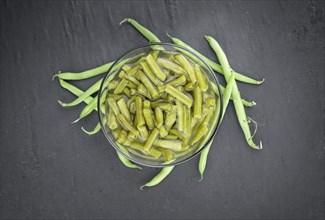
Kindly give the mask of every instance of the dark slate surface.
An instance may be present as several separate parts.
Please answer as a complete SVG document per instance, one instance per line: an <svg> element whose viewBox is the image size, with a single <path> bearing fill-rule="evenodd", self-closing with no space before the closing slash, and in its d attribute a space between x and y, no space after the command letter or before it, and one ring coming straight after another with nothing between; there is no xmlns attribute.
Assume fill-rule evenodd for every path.
<svg viewBox="0 0 325 220"><path fill-rule="evenodd" d="M8 2L1 1L1 73L0 77L1 123L1 219L117 219L163 218L176 219L186 218L191 219L207 218L216 219L260 219L283 218L324 219L324 213L324 2L310 1L235 1L231 2L157 1L98 1L86 2L82 1ZM210 34L217 38L227 53L233 68L256 78L266 78L266 83L261 86L239 84L243 96L256 101L258 105L246 112L261 124L255 140L263 139L264 150L257 152L247 146L236 120L233 105L230 106L212 148L204 181L198 183L197 158L177 167L171 175L158 187L140 191L139 187L153 176L159 169L145 168L141 171L127 169L118 161L114 152L102 134L90 137L81 132L80 126L90 129L96 124L96 114L75 125L70 124L77 116L82 106L63 110L57 103L57 99L68 101L73 100L73 96L59 87L58 82L51 82L52 74L59 71L79 71L108 62L135 46L147 42L130 25L117 25L125 17L133 17L155 32L164 41L168 41L165 32L177 36L214 59L213 53L203 39L203 35ZM96 79L75 84L84 89Z"/></svg>

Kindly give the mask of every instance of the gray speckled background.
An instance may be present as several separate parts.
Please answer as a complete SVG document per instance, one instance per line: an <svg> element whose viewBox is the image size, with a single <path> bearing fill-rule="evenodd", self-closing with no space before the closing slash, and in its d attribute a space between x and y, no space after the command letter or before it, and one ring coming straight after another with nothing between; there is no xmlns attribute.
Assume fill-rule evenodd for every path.
<svg viewBox="0 0 325 220"><path fill-rule="evenodd" d="M0 219L144 219L268 219L279 218L324 219L324 41L325 33L324 2L318 1L151 1L47 1L43 2L1 1L1 39L0 88L1 200ZM204 181L198 183L197 158L177 167L165 181L157 187L140 191L139 187L153 176L159 169L145 168L141 171L127 169L119 161L102 133L89 137L80 130L81 125L91 130L97 120L96 114L74 125L68 123L75 120L82 106L63 110L57 103L57 98L68 102L75 97L60 88L57 81L51 82L52 75L59 71L80 71L113 60L127 50L146 42L130 25L117 25L125 17L133 17L156 33L164 41L168 41L165 31L182 39L213 59L214 55L203 38L206 33L215 36L224 48L234 69L256 78L267 78L263 86L239 84L242 95L257 102L257 106L246 111L261 124L255 140L263 139L263 151L254 151L246 145L231 104L217 136L210 154ZM75 84L84 89L97 79Z"/></svg>

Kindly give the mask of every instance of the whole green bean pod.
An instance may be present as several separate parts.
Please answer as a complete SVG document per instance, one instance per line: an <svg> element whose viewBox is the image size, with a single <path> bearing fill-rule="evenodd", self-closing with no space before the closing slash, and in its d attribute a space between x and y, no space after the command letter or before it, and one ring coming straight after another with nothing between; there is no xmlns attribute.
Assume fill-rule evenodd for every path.
<svg viewBox="0 0 325 220"><path fill-rule="evenodd" d="M161 42L159 38L155 36L152 32L145 27L138 23L138 22L131 18L126 18L120 22L120 25L126 22L130 23L133 27L137 29L144 37L148 39L148 41L152 43L153 42ZM160 46L156 45L154 46L153 46L150 48L157 50L164 50L164 48Z"/></svg>
<svg viewBox="0 0 325 220"><path fill-rule="evenodd" d="M119 160L120 158L120 160L126 167L134 169L140 169L142 168L138 166L133 163L125 157L120 153L117 151L116 150Z"/></svg>
<svg viewBox="0 0 325 220"><path fill-rule="evenodd" d="M81 128L86 134L91 135L95 134L100 131L101 127L100 123L98 122L95 127L92 131L89 131L85 130L82 126Z"/></svg>
<svg viewBox="0 0 325 220"><path fill-rule="evenodd" d="M60 86L65 89L69 91L75 95L79 97L81 95L85 92L83 91L71 84L70 84L67 82L61 79L59 79ZM89 96L87 98L83 100L86 104L89 104L93 99L93 97Z"/></svg>
<svg viewBox="0 0 325 220"><path fill-rule="evenodd" d="M159 38L155 36L152 32L143 26L141 25L135 20L131 18L126 18L119 23L121 25L126 22L130 23L134 27L146 38L150 41L148 42L161 42Z"/></svg>
<svg viewBox="0 0 325 220"><path fill-rule="evenodd" d="M212 144L213 140L212 139L202 151L200 155L199 164L198 168L200 173L200 177L201 176L199 181L200 183L203 179L204 172L206 167L208 154Z"/></svg>
<svg viewBox="0 0 325 220"><path fill-rule="evenodd" d="M81 103L84 100L91 95L99 90L101 83L103 79L100 79L94 84L90 87L82 94L76 99L73 101L69 103L63 103L62 101L58 100L59 104L60 104L65 107L70 106L74 106Z"/></svg>
<svg viewBox="0 0 325 220"><path fill-rule="evenodd" d="M59 73L54 75L53 78L58 77L59 79L70 80L81 80L90 78L107 72L107 71L111 66L114 62L114 61L111 62L98 67L81 72L77 73L69 72Z"/></svg>
<svg viewBox="0 0 325 220"><path fill-rule="evenodd" d="M241 98L241 96L236 83L234 83L232 90L233 100L234 98L234 104L238 120L241 127L245 136L248 145L255 149L262 149L262 142L260 142L260 145L256 145L253 141L252 137L248 123L248 121L244 107ZM227 83L229 83L231 75L231 69L227 58L225 54L219 44L216 40L209 36L205 36L205 38L215 52L221 64L224 74Z"/></svg>
<svg viewBox="0 0 325 220"><path fill-rule="evenodd" d="M229 82L224 92L223 97L223 109L222 116L221 121L224 115L230 99L232 91L233 91L233 87L235 83L235 78L234 74L231 74L231 76L229 80Z"/></svg>
<svg viewBox="0 0 325 220"><path fill-rule="evenodd" d="M89 115L97 106L97 95L89 104L84 107L79 116L78 119L77 119L71 123L75 123L77 122L83 118Z"/></svg>
<svg viewBox="0 0 325 220"><path fill-rule="evenodd" d="M77 96L81 96L79 95L83 94L83 91L76 87L71 84L70 84L65 81L61 79L59 79L60 84L62 88L64 88L72 93ZM91 135L95 134L99 132L101 128L100 123L97 123L97 124L93 130L91 131L89 131L85 130L82 126L82 130L89 135ZM91 102L95 99L90 96L83 100L86 104L92 103Z"/></svg>
<svg viewBox="0 0 325 220"><path fill-rule="evenodd" d="M228 105L235 80L235 77L232 73L230 80L230 81L225 90L223 97L223 110L220 121L223 118ZM208 154L212 144L213 140L212 139L201 153L199 161L199 170L201 177L199 181L202 181L204 172L206 167L207 160ZM215 114L218 115L220 114Z"/></svg>
<svg viewBox="0 0 325 220"><path fill-rule="evenodd" d="M176 166L168 166L170 167L165 167L152 179L144 185L140 187L141 191L144 187L151 187L157 185L165 179L171 172L174 168Z"/></svg>
<svg viewBox="0 0 325 220"><path fill-rule="evenodd" d="M182 46L186 48L194 53L198 56L208 64L210 65L212 69L221 74L224 75L223 69L222 69L221 65L220 65L216 63L197 51L193 48L188 45L179 39L177 38L171 37L167 32L167 36L177 45ZM234 72L236 80L239 81L246 83L260 85L258 84L262 84L264 81L264 79L260 80L256 80L252 78L246 76L242 74L235 72Z"/></svg>

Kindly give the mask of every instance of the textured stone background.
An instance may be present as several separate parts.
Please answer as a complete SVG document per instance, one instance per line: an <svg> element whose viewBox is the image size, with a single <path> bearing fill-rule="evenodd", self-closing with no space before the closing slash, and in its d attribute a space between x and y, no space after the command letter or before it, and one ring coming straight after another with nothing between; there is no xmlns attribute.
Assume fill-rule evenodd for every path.
<svg viewBox="0 0 325 220"><path fill-rule="evenodd" d="M159 1L37 1L33 2L13 1L0 1L1 13L0 113L1 173L1 219L97 219L102 218L113 219L172 218L203 219L207 218L224 219L264 219L281 218L324 219L324 39L325 35L324 2L318 1ZM73 96L59 87L58 82L51 82L52 75L59 71L81 71L113 60L127 50L146 42L130 25L117 25L125 17L133 17L148 27L164 41L168 41L165 31L182 39L214 60L214 55L202 37L207 33L217 38L227 53L233 68L256 78L267 78L263 86L239 85L243 96L256 101L259 105L246 111L261 124L255 140L263 140L264 149L258 152L251 149L246 145L231 104L217 136L210 154L204 182L198 183L197 158L177 167L171 175L158 187L140 191L139 187L153 176L159 169L145 168L141 171L127 169L118 160L102 133L89 137L80 130L81 125L91 130L97 120L96 114L74 125L68 123L75 120L82 106L63 110L57 103L58 98L65 101L73 100ZM97 79L75 84L84 89Z"/></svg>

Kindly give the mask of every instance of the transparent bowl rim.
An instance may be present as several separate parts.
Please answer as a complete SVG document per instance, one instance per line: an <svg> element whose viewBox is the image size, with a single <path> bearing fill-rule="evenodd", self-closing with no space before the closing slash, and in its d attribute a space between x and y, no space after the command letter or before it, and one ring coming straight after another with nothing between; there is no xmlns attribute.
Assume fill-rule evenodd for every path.
<svg viewBox="0 0 325 220"><path fill-rule="evenodd" d="M220 84L216 75L209 65L198 55L194 52L182 46L170 43L164 43L161 42L157 43L149 43L140 45L129 50L123 54L112 64L103 78L103 80L101 83L98 95L98 100L97 105L99 121L101 126L101 129L112 147L121 154L128 159L133 162L142 166L148 167L161 168L171 166L175 166L183 163L188 161L201 153L214 138L220 126L222 118L223 106L222 102L223 96L220 88ZM160 164L158 165L140 162L133 158L127 155L121 150L119 148L110 138L107 132L104 127L101 117L100 108L100 101L104 84L106 80L109 76L111 71L115 66L118 63L130 54L135 51L142 48L150 47L152 46L162 46L175 47L186 51L194 56L202 62L208 69L208 70L214 78L220 95L220 115L219 113L217 124L210 138L206 142L203 147L190 156L186 157L182 160L174 162L167 164Z"/></svg>

